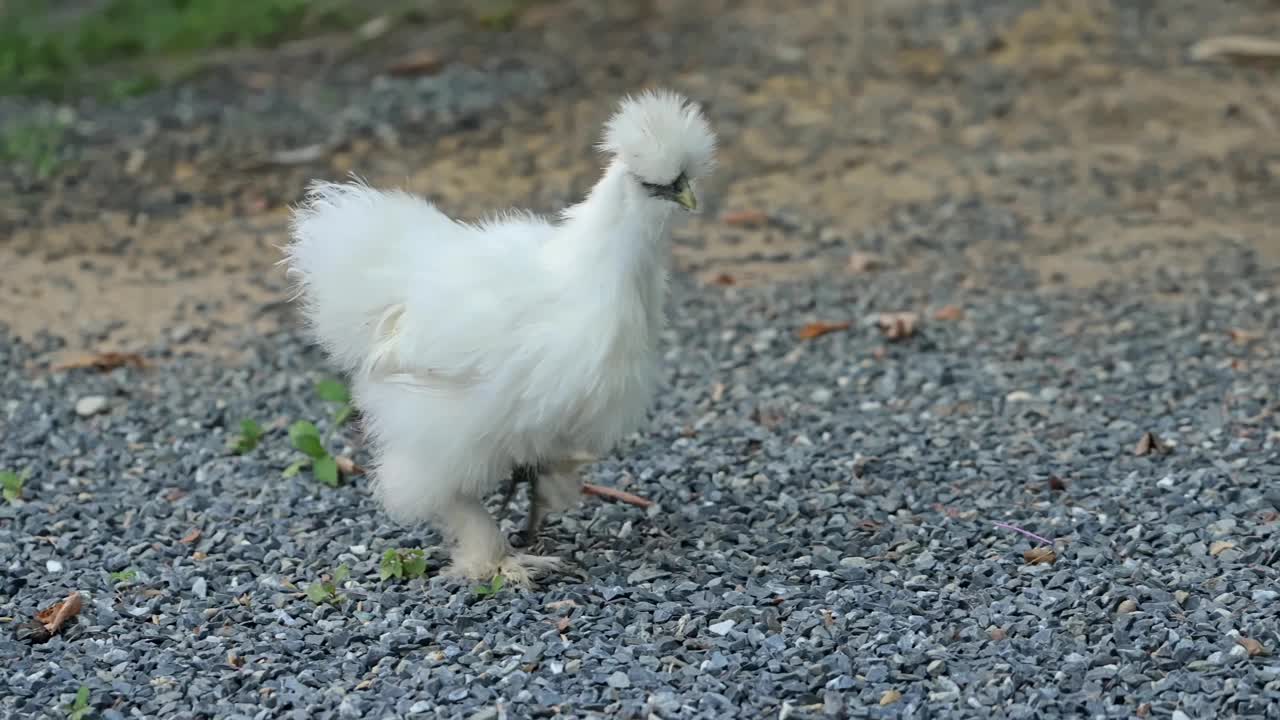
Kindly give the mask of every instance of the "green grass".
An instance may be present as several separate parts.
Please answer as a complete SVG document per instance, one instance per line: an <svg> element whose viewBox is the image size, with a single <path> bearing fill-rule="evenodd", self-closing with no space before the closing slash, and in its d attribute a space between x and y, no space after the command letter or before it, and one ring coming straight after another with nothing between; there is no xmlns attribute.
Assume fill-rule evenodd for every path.
<svg viewBox="0 0 1280 720"><path fill-rule="evenodd" d="M522 10L540 0L106 0L77 15L55 12L53 0L21 0L0 4L0 94L64 99L87 94L109 101L139 94L194 73L211 50L274 46L286 41L330 31L352 29L379 15L397 22L424 22L461 13L481 29L504 30L512 28Z"/></svg>
<svg viewBox="0 0 1280 720"><path fill-rule="evenodd" d="M42 180L54 175L63 160L62 155L63 141L66 129L63 125L55 120L16 125L0 128L0 162L22 166L31 175Z"/></svg>
<svg viewBox="0 0 1280 720"><path fill-rule="evenodd" d="M86 92L110 96L130 95L149 89L162 80L154 70L139 69L127 76L104 83L94 82L95 70L105 64L132 61L166 61L147 63L150 67L191 58L211 49L268 46L313 32L355 25L367 16L360 3L347 0L110 0L77 17L58 18L47 0L22 0L0 15L0 93L58 98Z"/></svg>

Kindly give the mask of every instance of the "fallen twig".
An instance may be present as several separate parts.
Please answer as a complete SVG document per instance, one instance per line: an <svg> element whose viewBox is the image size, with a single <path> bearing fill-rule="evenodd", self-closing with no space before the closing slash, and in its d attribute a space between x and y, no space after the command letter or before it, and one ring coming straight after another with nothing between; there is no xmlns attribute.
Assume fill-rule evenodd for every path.
<svg viewBox="0 0 1280 720"><path fill-rule="evenodd" d="M610 499L627 504L642 508L651 507L654 503L650 500L628 492L609 487L587 483L583 483L581 493Z"/></svg>
<svg viewBox="0 0 1280 720"><path fill-rule="evenodd" d="M1204 39L1194 44L1189 51L1191 59L1201 61L1223 58L1240 62L1274 62L1280 58L1280 41L1271 38L1254 36L1222 36Z"/></svg>
<svg viewBox="0 0 1280 720"><path fill-rule="evenodd" d="M1003 522L996 522L993 524L997 527L1013 531L1051 546L1054 544L1053 541L1026 530Z"/></svg>
<svg viewBox="0 0 1280 720"><path fill-rule="evenodd" d="M116 352L112 351L87 354L52 366L51 371L58 372L76 369L93 369L104 372L123 366L129 366L137 368L144 368L147 364L144 358L135 353Z"/></svg>

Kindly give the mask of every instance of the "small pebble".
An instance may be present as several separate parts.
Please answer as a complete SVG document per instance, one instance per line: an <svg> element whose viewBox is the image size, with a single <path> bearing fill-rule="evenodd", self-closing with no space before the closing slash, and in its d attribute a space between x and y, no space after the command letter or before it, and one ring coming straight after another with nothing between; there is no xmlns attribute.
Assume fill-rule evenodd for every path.
<svg viewBox="0 0 1280 720"><path fill-rule="evenodd" d="M75 412L82 417L88 417L104 411L108 408L108 401L106 397L99 395L91 395L80 398L75 405Z"/></svg>

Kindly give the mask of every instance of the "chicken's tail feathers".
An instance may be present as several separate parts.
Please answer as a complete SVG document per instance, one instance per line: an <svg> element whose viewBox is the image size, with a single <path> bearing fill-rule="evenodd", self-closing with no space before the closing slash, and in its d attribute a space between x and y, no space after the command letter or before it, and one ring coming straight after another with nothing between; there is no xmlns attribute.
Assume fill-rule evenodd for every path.
<svg viewBox="0 0 1280 720"><path fill-rule="evenodd" d="M318 342L345 371L360 371L377 342L378 325L388 311L403 303L414 282L414 269L420 266L416 235L444 233L452 222L431 204L400 190L376 190L354 173L348 182L314 181L309 184L302 200L292 209L287 244L281 248L281 264L290 283L292 301L297 302L306 325Z"/></svg>

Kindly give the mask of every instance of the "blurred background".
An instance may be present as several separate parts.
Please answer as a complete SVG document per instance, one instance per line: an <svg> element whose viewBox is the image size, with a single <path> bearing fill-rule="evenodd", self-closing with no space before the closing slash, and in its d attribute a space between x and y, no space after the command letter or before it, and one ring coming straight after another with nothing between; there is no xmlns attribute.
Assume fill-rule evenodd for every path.
<svg viewBox="0 0 1280 720"><path fill-rule="evenodd" d="M51 358L91 350L235 358L241 340L291 323L278 261L289 211L309 179L359 174L376 184L405 186L467 217L514 205L550 212L575 199L593 183L601 162L590 147L619 96L644 87L670 86L703 103L723 141L721 172L704 194L707 210L679 234L678 268L699 283L720 289L813 278L826 273L892 273L969 288L1086 292L1109 286L1138 286L1148 299L1174 298L1209 275L1267 271L1280 264L1280 83L1280 5L1273 1L1125 0L482 0L0 0L0 321Z"/></svg>

